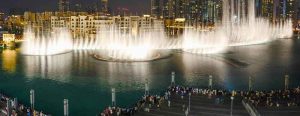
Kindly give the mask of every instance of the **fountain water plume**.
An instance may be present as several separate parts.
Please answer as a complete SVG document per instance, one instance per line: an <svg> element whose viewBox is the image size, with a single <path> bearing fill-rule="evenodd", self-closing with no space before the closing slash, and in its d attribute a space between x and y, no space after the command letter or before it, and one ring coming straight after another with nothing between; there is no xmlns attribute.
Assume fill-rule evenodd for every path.
<svg viewBox="0 0 300 116"><path fill-rule="evenodd" d="M72 38L70 33L68 29L62 28L56 28L51 32L42 32L33 30L31 27L27 27L24 34L24 39L25 41L22 46L22 54L29 55L52 55L64 53L69 52L71 51L73 46L72 43Z"/></svg>
<svg viewBox="0 0 300 116"><path fill-rule="evenodd" d="M158 51L161 49L164 49L166 41L164 31L161 25L155 24L154 25L147 28L138 29L134 27L133 28L128 30L126 29L122 29L112 25L102 25L97 34L95 44L93 47L95 50L95 55L104 59L114 60L121 61L144 61L153 60L161 57L161 55Z"/></svg>
<svg viewBox="0 0 300 116"><path fill-rule="evenodd" d="M73 49L76 50L91 50L96 49L98 45L96 44L96 40L94 36L90 36L88 37L78 37L73 40Z"/></svg>
<svg viewBox="0 0 300 116"><path fill-rule="evenodd" d="M223 0L223 9L222 26L216 27L213 31L209 32L202 32L196 29L191 29L187 28L184 32L182 49L187 52L197 53L198 54L219 53L223 51L230 46L237 46L246 45L259 44L272 41L281 38L290 38L293 34L292 25L291 20L287 20L276 23L270 23L269 19L259 18L255 17L255 0L227 0ZM248 7L245 7L247 1L248 1Z"/></svg>
<svg viewBox="0 0 300 116"><path fill-rule="evenodd" d="M94 57L102 60L125 61L145 61L152 60L163 57L161 50L180 49L184 51L199 54L210 54L219 53L225 51L227 47L246 45L259 44L272 41L281 38L286 38L291 37L293 33L291 20L286 20L272 23L267 19L255 16L255 0L223 0L223 15L221 24L219 24L212 30L205 31L201 28L191 28L187 25L181 39L166 39L164 28L161 22L154 20L154 23L148 26L139 27L138 22L132 22L129 27L125 27L105 24L101 25L95 36L80 37L72 39L71 35L68 29L62 28L54 29L52 33L46 33L32 30L32 28L28 28L24 33L24 37L26 41L23 46L22 53L30 55L51 55L63 53L73 50L93 50Z"/></svg>
<svg viewBox="0 0 300 116"><path fill-rule="evenodd" d="M213 31L201 31L193 29L186 29L184 32L183 36L182 49L187 52L195 53L206 54L219 53L225 50L228 44L228 41L226 37L224 32L220 29L216 29Z"/></svg>

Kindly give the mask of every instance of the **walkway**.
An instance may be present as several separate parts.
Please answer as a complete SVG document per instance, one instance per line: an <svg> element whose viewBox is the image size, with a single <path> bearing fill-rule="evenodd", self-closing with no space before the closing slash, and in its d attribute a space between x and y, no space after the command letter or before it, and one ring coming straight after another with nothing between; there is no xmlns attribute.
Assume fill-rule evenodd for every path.
<svg viewBox="0 0 300 116"><path fill-rule="evenodd" d="M300 107L259 107L257 108L259 113L263 116L299 116L300 114Z"/></svg>
<svg viewBox="0 0 300 116"><path fill-rule="evenodd" d="M191 107L190 111L189 116L201 116L199 115L208 116L230 116L230 99L224 99L224 103L220 104L216 104L215 102L215 98L208 99L208 97L207 96L199 95L192 95L191 98ZM142 111L137 113L137 116L183 116L185 115L185 111L183 109L183 105L185 106L185 110L187 108L189 103L189 99L187 95L182 99L181 100L181 96L173 94L171 96L171 106L169 109L167 101L163 102L159 109L153 109L149 112ZM248 116L248 114L241 102L241 99L237 100L234 100L233 115L236 116Z"/></svg>

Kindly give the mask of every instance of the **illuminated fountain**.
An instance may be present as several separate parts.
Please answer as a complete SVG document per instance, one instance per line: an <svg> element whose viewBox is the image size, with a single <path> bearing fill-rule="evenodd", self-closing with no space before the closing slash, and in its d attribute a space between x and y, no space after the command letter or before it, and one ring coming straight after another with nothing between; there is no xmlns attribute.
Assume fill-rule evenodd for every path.
<svg viewBox="0 0 300 116"><path fill-rule="evenodd" d="M275 23L270 23L269 19L259 18L255 17L255 0L223 0L223 12L222 25L218 26L212 31L207 32L202 32L196 29L187 29L184 31L183 42L182 41L184 51L194 53L200 54L204 54L219 53L223 51L229 46L237 46L246 45L259 44L272 41L281 38L286 38L291 37L293 33L292 28L292 24L290 20L283 21ZM246 1L248 1L248 7L246 7Z"/></svg>
<svg viewBox="0 0 300 116"><path fill-rule="evenodd" d="M95 57L101 60L118 61L146 61L153 60L165 57L165 53L160 52L161 49L166 49L165 44L166 42L163 28L159 24L155 24L148 28L144 28L140 29L136 26L132 27L132 29L121 29L115 26L109 25L103 25L98 31L96 38L96 40L93 45L89 45L91 49L94 49L94 57Z"/></svg>
<svg viewBox="0 0 300 116"><path fill-rule="evenodd" d="M60 28L53 29L53 31L51 32L46 33L46 32L35 31L31 28L29 27L25 29L24 38L25 41L22 46L22 54L29 55L53 55L60 54L72 51L72 46L73 48L72 42L72 38L70 32L69 33L68 29Z"/></svg>
<svg viewBox="0 0 300 116"><path fill-rule="evenodd" d="M183 36L182 47L184 51L192 53L207 54L218 53L223 52L226 48L228 44L228 39L227 39L225 34L221 29L217 29L213 31L203 31L191 29L186 29L184 32Z"/></svg>
<svg viewBox="0 0 300 116"><path fill-rule="evenodd" d="M24 36L25 42L21 53L29 55L52 55L64 53L73 50L92 50L94 57L101 60L114 61L148 61L158 59L169 55L169 50L174 49L181 49L187 52L199 54L211 54L223 52L225 51L227 47L236 46L258 44L272 41L281 38L286 38L291 37L293 33L292 28L292 24L290 20L275 22L277 23L272 23L267 19L255 17L255 4L254 0L223 0L223 16L221 24L217 24L213 30L203 31L203 29L186 27L184 31L182 38L178 39L166 39L163 25L156 21L150 26L142 28L138 26L138 22L133 23L128 27L122 27L111 25L102 25L97 31L96 36L80 37L72 39L69 30L61 28L57 29L54 29L52 33L46 33L35 31L29 28L25 31ZM248 7L246 7L246 1Z"/></svg>

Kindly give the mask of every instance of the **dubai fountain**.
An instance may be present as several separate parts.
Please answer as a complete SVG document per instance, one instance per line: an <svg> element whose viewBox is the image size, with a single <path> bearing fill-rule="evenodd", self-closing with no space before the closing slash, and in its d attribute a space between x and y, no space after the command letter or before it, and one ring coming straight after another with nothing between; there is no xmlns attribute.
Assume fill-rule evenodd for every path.
<svg viewBox="0 0 300 116"><path fill-rule="evenodd" d="M124 30L112 25L104 25L99 29L97 34L95 44L91 46L94 50L94 57L101 60L118 61L128 62L129 61L148 61L158 59L167 56L166 51L162 52L160 50L165 50L164 46L166 42L164 31L162 25L156 24L147 28L138 29L137 25L128 30L126 29Z"/></svg>
<svg viewBox="0 0 300 116"><path fill-rule="evenodd" d="M269 42L275 40L279 38L290 38L293 34L292 25L291 20L280 21L276 23L270 23L269 19L259 18L255 16L255 0L223 0L223 11L222 24L219 24L214 30L210 31L201 32L196 28L187 28L184 32L183 37L182 48L184 51L199 54L204 54L219 53L225 50L230 46L239 46L246 45L259 44ZM247 7L245 7L247 3Z"/></svg>
<svg viewBox="0 0 300 116"><path fill-rule="evenodd" d="M166 38L164 29L162 24L157 22L150 26L145 28L138 27L138 23L133 24L128 28L122 28L112 25L103 25L97 30L97 34L95 36L87 37L72 38L71 34L68 29L61 28L55 29L50 33L35 31L30 28L26 29L24 35L25 43L22 49L22 53L28 55L52 55L64 53L73 50L90 50L92 51L91 55L99 60L129 62L130 61L148 61L162 58L170 55L169 51L173 49L179 49L189 53L202 54L212 54L224 52L228 47L266 43L281 38L286 38L291 37L293 33L291 21L287 19L283 21L279 21L275 23L271 22L267 19L261 18L255 16L255 4L254 0L223 0L223 15L221 23L216 25L214 29L209 31L203 31L203 29L186 27L182 36L182 37L175 39L168 39Z"/></svg>
<svg viewBox="0 0 300 116"><path fill-rule="evenodd" d="M71 34L68 29L64 28L56 28L51 32L41 32L37 30L33 30L31 27L27 27L25 30L24 35L24 40L25 40L22 46L22 54L29 55L53 55L60 54L72 51L73 47L72 42L72 38Z"/></svg>

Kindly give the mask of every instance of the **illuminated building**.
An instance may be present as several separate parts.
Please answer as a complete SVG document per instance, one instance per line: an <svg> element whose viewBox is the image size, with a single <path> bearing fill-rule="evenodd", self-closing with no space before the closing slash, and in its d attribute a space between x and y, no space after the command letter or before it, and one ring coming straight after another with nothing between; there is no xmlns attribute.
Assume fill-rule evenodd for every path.
<svg viewBox="0 0 300 116"><path fill-rule="evenodd" d="M162 11L163 17L168 19L185 18L187 23L192 24L196 24L194 23L201 24L205 24L215 23L219 20L221 20L221 4L222 4L221 0L163 0L163 4Z"/></svg>
<svg viewBox="0 0 300 116"><path fill-rule="evenodd" d="M15 34L3 34L3 40L6 44L7 43L15 41Z"/></svg>
<svg viewBox="0 0 300 116"><path fill-rule="evenodd" d="M1 13L0 11L0 31L4 26L4 13Z"/></svg>
<svg viewBox="0 0 300 116"><path fill-rule="evenodd" d="M151 0L151 16L155 17L160 18L161 14L161 11L160 0Z"/></svg>
<svg viewBox="0 0 300 116"><path fill-rule="evenodd" d="M261 4L258 9L260 9L260 12L257 12L259 15L260 16L267 18L271 21L275 21L276 17L276 3L274 3L274 0L261 0Z"/></svg>
<svg viewBox="0 0 300 116"><path fill-rule="evenodd" d="M14 41L15 43L15 34L3 34L3 40L4 44L8 47L14 47L15 45Z"/></svg>
<svg viewBox="0 0 300 116"><path fill-rule="evenodd" d="M296 18L296 13L297 9L296 4L296 0L286 0L286 9L285 13L286 11L285 15L286 14L285 18L289 18L293 19Z"/></svg>
<svg viewBox="0 0 300 116"><path fill-rule="evenodd" d="M267 18L272 22L275 23L283 20L290 19L297 19L297 1L295 0L257 0L257 12L256 12L258 16L261 16Z"/></svg>
<svg viewBox="0 0 300 116"><path fill-rule="evenodd" d="M17 35L21 35L22 33L23 28L25 24L23 15L11 15L10 17L9 15L5 21L5 26L9 32L10 33L16 34Z"/></svg>
<svg viewBox="0 0 300 116"><path fill-rule="evenodd" d="M106 25L115 25L116 27L125 31L127 31L131 29L136 26L138 27L136 28L149 28L156 20L155 18L150 16L151 15L137 16L114 16L110 17L106 16L88 15L79 15L75 16L64 16L66 17L52 16L51 19L51 28L61 27L65 27L70 29L72 32L74 36L85 36L93 34L96 34L97 29L101 27L99 26Z"/></svg>

